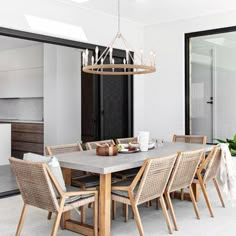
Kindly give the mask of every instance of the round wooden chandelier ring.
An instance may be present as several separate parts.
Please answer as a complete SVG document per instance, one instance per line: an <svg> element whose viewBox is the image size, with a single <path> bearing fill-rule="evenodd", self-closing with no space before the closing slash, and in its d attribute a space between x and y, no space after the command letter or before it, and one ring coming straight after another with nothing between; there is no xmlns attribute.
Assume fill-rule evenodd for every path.
<svg viewBox="0 0 236 236"><path fill-rule="evenodd" d="M141 74L145 74L152 73L156 71L156 68L153 66L144 65L130 64L93 64L95 65L84 66L83 69L84 72L93 74L110 75L128 75ZM130 69L139 69L139 71L119 71L121 72L115 71L103 71L103 69L121 69L125 70Z"/></svg>

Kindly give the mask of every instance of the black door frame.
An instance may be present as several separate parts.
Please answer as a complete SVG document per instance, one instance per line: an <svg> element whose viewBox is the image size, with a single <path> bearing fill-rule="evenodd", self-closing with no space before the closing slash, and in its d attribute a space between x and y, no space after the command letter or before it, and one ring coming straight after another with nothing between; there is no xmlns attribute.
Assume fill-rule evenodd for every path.
<svg viewBox="0 0 236 236"><path fill-rule="evenodd" d="M95 52L95 49L97 45L101 50L105 50L104 46L81 42L67 39L59 38L51 36L43 35L29 32L12 29L1 27L0 28L0 35L5 36L22 39L26 40L30 40L39 42L52 44L69 47L81 49L88 49ZM128 108L129 106L128 121L129 132L128 136L133 136L133 75L129 75L128 78L128 93L129 98L128 103L129 103ZM114 56L126 58L126 52L123 50L117 49L113 49L113 52Z"/></svg>
<svg viewBox="0 0 236 236"><path fill-rule="evenodd" d="M190 134L190 54L189 56L190 51L189 48L190 44L190 40L191 38L203 36L216 34L227 33L236 31L236 26L232 26L230 27L220 28L202 31L187 33L185 33L185 134L188 135Z"/></svg>

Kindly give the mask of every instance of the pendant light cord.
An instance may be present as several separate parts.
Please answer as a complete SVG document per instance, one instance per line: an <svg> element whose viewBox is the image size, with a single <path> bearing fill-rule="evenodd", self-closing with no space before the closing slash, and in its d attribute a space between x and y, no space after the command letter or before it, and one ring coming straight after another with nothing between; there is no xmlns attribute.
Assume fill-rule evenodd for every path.
<svg viewBox="0 0 236 236"><path fill-rule="evenodd" d="M118 0L118 33L120 33L120 0Z"/></svg>

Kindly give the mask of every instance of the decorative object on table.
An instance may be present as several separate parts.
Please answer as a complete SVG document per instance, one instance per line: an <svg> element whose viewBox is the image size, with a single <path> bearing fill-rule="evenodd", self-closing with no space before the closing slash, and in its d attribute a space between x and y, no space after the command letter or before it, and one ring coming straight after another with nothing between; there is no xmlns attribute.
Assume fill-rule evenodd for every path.
<svg viewBox="0 0 236 236"><path fill-rule="evenodd" d="M107 139L109 140L104 140L96 141L86 142L85 144L86 150L91 150L96 149L96 148L98 144L101 145L107 144L110 145L115 145L115 141L114 143L113 139Z"/></svg>
<svg viewBox="0 0 236 236"><path fill-rule="evenodd" d="M89 50L87 49L82 53L83 69L84 72L93 74L114 75L124 75L141 74L152 73L156 71L156 66L155 68L156 60L156 55L152 50L150 53L150 58L146 58L142 49L141 49L139 53L133 49L128 43L122 34L120 30L120 0L118 0L118 31L114 38L104 51L99 54L99 49L97 46L95 49L95 57L93 56L89 59ZM122 43L122 48L120 48L124 50L124 55L123 64L117 64L113 56L113 49L117 41L121 41L119 42Z"/></svg>
<svg viewBox="0 0 236 236"><path fill-rule="evenodd" d="M96 155L101 156L114 156L118 154L118 148L114 145L105 144L103 145L97 144L96 151Z"/></svg>
<svg viewBox="0 0 236 236"><path fill-rule="evenodd" d="M149 150L155 148L156 146L155 142L149 142L148 144L148 148Z"/></svg>
<svg viewBox="0 0 236 236"><path fill-rule="evenodd" d="M140 150L143 151L148 151L149 138L150 134L148 131L140 131L138 135L138 141L140 145Z"/></svg>
<svg viewBox="0 0 236 236"><path fill-rule="evenodd" d="M219 139L215 139L220 143L228 143L228 147L230 151L232 156L236 156L236 133L233 138L234 139L230 139L226 138L226 140Z"/></svg>
<svg viewBox="0 0 236 236"><path fill-rule="evenodd" d="M164 140L162 139L157 139L157 146L158 148L163 147L164 143Z"/></svg>
<svg viewBox="0 0 236 236"><path fill-rule="evenodd" d="M129 143L130 144L117 144L118 152L121 153L133 153L138 152L140 151L139 144L137 143L133 144Z"/></svg>

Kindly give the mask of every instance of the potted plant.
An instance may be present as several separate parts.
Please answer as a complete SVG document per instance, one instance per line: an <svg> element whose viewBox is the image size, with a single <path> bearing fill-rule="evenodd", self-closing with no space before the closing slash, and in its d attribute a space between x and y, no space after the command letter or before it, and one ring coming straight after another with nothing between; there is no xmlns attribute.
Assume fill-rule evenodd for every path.
<svg viewBox="0 0 236 236"><path fill-rule="evenodd" d="M225 142L225 140L217 139L216 140L220 143L228 143L229 149L231 153L232 156L236 156L236 133L233 138L234 139L227 139L227 137Z"/></svg>

